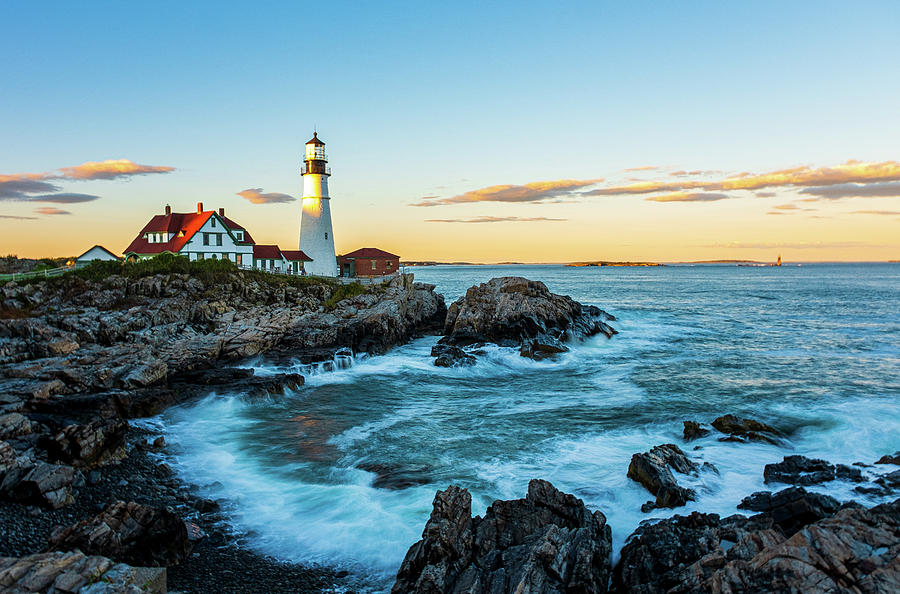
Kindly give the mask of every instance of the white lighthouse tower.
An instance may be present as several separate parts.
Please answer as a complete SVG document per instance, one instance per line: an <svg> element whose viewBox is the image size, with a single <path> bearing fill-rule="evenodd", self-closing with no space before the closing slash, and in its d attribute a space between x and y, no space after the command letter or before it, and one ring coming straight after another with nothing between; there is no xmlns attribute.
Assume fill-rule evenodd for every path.
<svg viewBox="0 0 900 594"><path fill-rule="evenodd" d="M313 138L306 143L304 161L301 170L303 183L302 202L302 214L300 232L299 248L313 260L304 266L309 274L334 277L338 275L338 270L335 251L327 180L330 174L323 142L314 134Z"/></svg>

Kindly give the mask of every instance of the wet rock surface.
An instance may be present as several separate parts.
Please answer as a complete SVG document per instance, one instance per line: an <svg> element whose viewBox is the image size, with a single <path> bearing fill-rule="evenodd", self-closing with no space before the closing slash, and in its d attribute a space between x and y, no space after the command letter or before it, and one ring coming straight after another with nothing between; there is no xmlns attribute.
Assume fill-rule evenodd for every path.
<svg viewBox="0 0 900 594"><path fill-rule="evenodd" d="M696 493L691 489L681 487L676 480L671 470L684 474L697 475L700 467L697 463L691 461L677 445L671 444L665 444L652 448L649 452L634 454L629 465L627 476L642 485L656 497L655 501L646 503L642 507L642 511L650 511L656 508L672 508L682 506L695 499Z"/></svg>
<svg viewBox="0 0 900 594"><path fill-rule="evenodd" d="M439 367L465 367L475 365L476 361L476 357L459 347L446 344L437 344L432 349L431 356L435 357L434 364Z"/></svg>
<svg viewBox="0 0 900 594"><path fill-rule="evenodd" d="M57 533L50 539L49 546L51 550L67 551L78 550L91 555L100 555L133 565L150 566L166 566L176 564L190 554L191 548L185 523L179 516L167 510L132 502L118 501L110 505L99 514Z"/></svg>
<svg viewBox="0 0 900 594"><path fill-rule="evenodd" d="M551 293L543 283L519 277L500 277L470 288L467 293L448 307L443 337L439 344L460 347L490 343L506 346L518 347L523 356L539 359L569 350L565 343L601 334L611 338L617 332L605 322L614 320L613 316L593 306L585 306L568 297Z"/></svg>
<svg viewBox="0 0 900 594"><path fill-rule="evenodd" d="M547 481L531 480L526 498L512 501L494 501L483 517L471 518L471 497L466 490L452 486L436 494L432 513L423 533L423 538L409 549L391 592L606 592L610 571L611 533L601 512L590 512L578 498L558 491Z"/></svg>
<svg viewBox="0 0 900 594"><path fill-rule="evenodd" d="M729 436L721 439L724 441L736 441L740 442L749 441L758 441L775 444L778 444L778 439L781 434L778 430L771 426L756 420L748 418L740 418L731 414L727 414L717 418L710 424L718 431Z"/></svg>
<svg viewBox="0 0 900 594"><path fill-rule="evenodd" d="M704 437L710 434L710 430L703 428L697 421L683 421L683 438L688 441Z"/></svg>
<svg viewBox="0 0 900 594"><path fill-rule="evenodd" d="M34 554L21 558L0 557L0 587L5 592L53 592L62 594L79 592L83 594L144 593L158 594L166 591L166 568L153 568L131 567L100 556L89 556L76 551L67 553L55 552Z"/></svg>
<svg viewBox="0 0 900 594"><path fill-rule="evenodd" d="M774 482L798 485L813 485L838 479L860 482L864 479L859 468L840 464L836 465L822 459L812 459L798 455L784 457L782 462L766 465L764 471L765 482L770 483Z"/></svg>
<svg viewBox="0 0 900 594"><path fill-rule="evenodd" d="M737 508L760 512L765 512L772 517L773 521L786 535L790 536L803 527L814 522L832 515L838 510L841 504L835 499L827 495L810 492L801 487L791 487L775 493L766 491L754 493L742 500Z"/></svg>

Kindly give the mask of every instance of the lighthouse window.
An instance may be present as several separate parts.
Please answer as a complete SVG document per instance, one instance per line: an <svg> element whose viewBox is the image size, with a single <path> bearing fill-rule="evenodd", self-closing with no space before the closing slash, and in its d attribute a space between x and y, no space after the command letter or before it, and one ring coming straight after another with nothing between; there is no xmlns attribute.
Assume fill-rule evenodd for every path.
<svg viewBox="0 0 900 594"><path fill-rule="evenodd" d="M328 239L328 234L327 231L324 235L326 240Z"/></svg>

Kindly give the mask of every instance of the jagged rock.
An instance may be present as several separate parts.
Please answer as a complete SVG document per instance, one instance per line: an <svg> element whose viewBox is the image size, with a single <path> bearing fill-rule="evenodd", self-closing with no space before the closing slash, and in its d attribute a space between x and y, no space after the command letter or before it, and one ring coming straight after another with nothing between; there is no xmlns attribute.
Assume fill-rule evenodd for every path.
<svg viewBox="0 0 900 594"><path fill-rule="evenodd" d="M683 436L686 441L690 441L696 439L704 437L711 432L707 429L703 428L697 421L684 421L683 424L684 428L683 432Z"/></svg>
<svg viewBox="0 0 900 594"><path fill-rule="evenodd" d="M431 355L435 357L434 365L440 367L459 367L472 366L476 364L476 358L459 347L445 344L437 344L432 348Z"/></svg>
<svg viewBox="0 0 900 594"><path fill-rule="evenodd" d="M893 454L885 455L880 458L875 464L889 464L900 465L900 451Z"/></svg>
<svg viewBox="0 0 900 594"><path fill-rule="evenodd" d="M0 557L0 589L9 593L48 592L63 594L136 594L140 593L159 594L166 592L166 568L130 567L100 556L88 556L78 551L65 553L61 552L39 553L20 558Z"/></svg>
<svg viewBox="0 0 900 594"><path fill-rule="evenodd" d="M128 426L126 421L115 419L97 421L83 425L71 425L64 428L50 440L42 440L41 444L46 449L50 458L55 461L60 461L80 467L90 467L121 459L125 456L125 438Z"/></svg>
<svg viewBox="0 0 900 594"><path fill-rule="evenodd" d="M779 442L774 438L781 435L779 431L768 425L753 419L747 418L739 418L731 414L727 414L717 418L712 422L712 426L721 433L729 434L727 438L722 438L722 441L761 441L774 444Z"/></svg>
<svg viewBox="0 0 900 594"><path fill-rule="evenodd" d="M898 470L882 476L876 479L876 483L890 489L900 488L900 470Z"/></svg>
<svg viewBox="0 0 900 594"><path fill-rule="evenodd" d="M751 557L744 556L731 560L697 585L687 584L683 591L739 592L900 592L900 500L868 510L860 506L853 506L840 510L832 517L824 519L801 530L785 541L770 544Z"/></svg>
<svg viewBox="0 0 900 594"><path fill-rule="evenodd" d="M0 415L0 439L7 439L32 433L32 428L31 423L27 417L19 413L14 412L8 414Z"/></svg>
<svg viewBox="0 0 900 594"><path fill-rule="evenodd" d="M452 304L448 310L441 345L464 346L481 343L494 343L504 346L519 346L523 355L539 357L564 350L563 343L574 339L579 340L601 333L609 337L617 332L604 321L613 320L612 316L593 306L585 306L568 297L551 293L543 283L519 277L501 277L470 288L465 295Z"/></svg>
<svg viewBox="0 0 900 594"><path fill-rule="evenodd" d="M56 534L50 539L49 549L61 551L78 549L87 554L100 555L132 565L163 566L177 564L190 553L191 547L184 521L172 512L132 502L115 501L95 517L83 521Z"/></svg>
<svg viewBox="0 0 900 594"><path fill-rule="evenodd" d="M72 484L76 478L76 470L70 466L49 464L44 462L38 462L33 464L21 464L7 470L0 485L0 494L9 499L23 503L39 505L53 509L57 509L72 502Z"/></svg>
<svg viewBox="0 0 900 594"><path fill-rule="evenodd" d="M778 482L797 485L812 485L837 479L844 479L859 482L863 480L860 469L844 465L834 465L824 460L818 459L812 459L798 455L784 457L782 462L766 465L764 469L765 483Z"/></svg>
<svg viewBox="0 0 900 594"><path fill-rule="evenodd" d="M756 492L743 499L737 508L768 513L779 528L788 536L793 534L805 526L832 515L839 509L841 503L832 497L822 494L810 492L801 487L790 487L776 493L766 491Z"/></svg>
<svg viewBox="0 0 900 594"><path fill-rule="evenodd" d="M687 458L683 451L674 444L664 444L653 448L648 452L633 455L626 475L642 485L656 497L655 502L649 502L642 507L642 511L649 511L658 507L672 508L684 505L688 501L695 500L695 491L679 486L670 468L683 474L697 475L699 466Z"/></svg>
<svg viewBox="0 0 900 594"><path fill-rule="evenodd" d="M494 501L483 517L471 518L471 497L467 491L452 486L436 495L431 516L424 530L422 539L410 548L402 564L393 587L392 593L417 592L471 593L492 592L573 592L596 593L606 592L610 569L611 533L601 512L590 512L578 498L558 491L547 481L531 480L526 498L512 501Z"/></svg>
<svg viewBox="0 0 900 594"><path fill-rule="evenodd" d="M703 578L735 556L751 556L766 546L783 541L784 537L773 526L771 518L762 515L752 518L736 515L721 519L718 515L694 512L687 516L677 516L639 527L623 547L620 560L613 573L613 586L616 591L640 594L652 594L671 591L685 582L693 571Z"/></svg>

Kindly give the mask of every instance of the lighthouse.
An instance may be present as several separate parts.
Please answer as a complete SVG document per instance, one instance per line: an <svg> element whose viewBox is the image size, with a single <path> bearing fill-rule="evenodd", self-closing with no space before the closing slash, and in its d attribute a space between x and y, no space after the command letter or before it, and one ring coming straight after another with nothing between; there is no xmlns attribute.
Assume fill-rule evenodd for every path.
<svg viewBox="0 0 900 594"><path fill-rule="evenodd" d="M304 161L301 170L303 187L302 196L302 213L300 231L299 249L312 258L312 262L308 262L305 267L309 274L332 277L337 276L338 272L333 236L329 194L327 181L330 173L323 143L314 132L313 138L306 143Z"/></svg>

